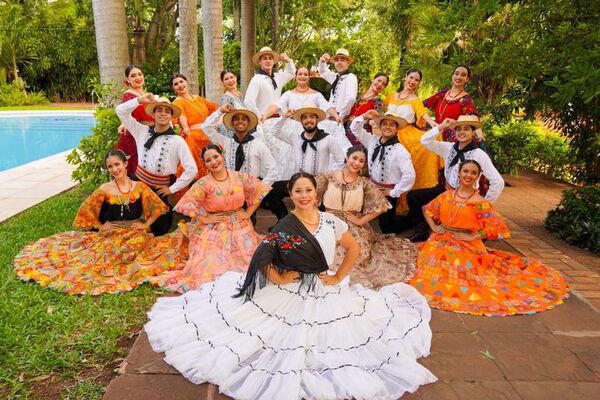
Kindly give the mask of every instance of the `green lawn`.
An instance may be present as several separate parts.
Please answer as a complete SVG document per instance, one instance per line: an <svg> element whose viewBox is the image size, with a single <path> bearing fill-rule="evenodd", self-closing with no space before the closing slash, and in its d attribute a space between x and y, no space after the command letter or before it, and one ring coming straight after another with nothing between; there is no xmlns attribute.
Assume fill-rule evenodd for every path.
<svg viewBox="0 0 600 400"><path fill-rule="evenodd" d="M53 198L0 225L0 399L24 399L35 398L31 391L36 384L53 381L65 386L60 397L64 399L97 399L103 394L103 385L98 383L97 378L103 367L126 354L127 350L118 346L119 339L127 336L134 327L141 327L146 319L146 313L161 291L145 286L125 294L96 296L69 296L33 283L20 281L12 271L12 259L24 245L39 238L70 229L76 212L86 194L85 189L78 188Z"/></svg>

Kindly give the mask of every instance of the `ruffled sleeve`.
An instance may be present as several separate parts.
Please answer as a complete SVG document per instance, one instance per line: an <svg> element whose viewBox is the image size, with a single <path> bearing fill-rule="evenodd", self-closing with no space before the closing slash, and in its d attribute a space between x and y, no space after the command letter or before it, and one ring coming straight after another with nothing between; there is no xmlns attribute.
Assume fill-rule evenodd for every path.
<svg viewBox="0 0 600 400"><path fill-rule="evenodd" d="M245 201L248 206L259 204L262 200L271 190L271 186L264 183L259 179L249 174L245 173L239 173L243 186Z"/></svg>
<svg viewBox="0 0 600 400"><path fill-rule="evenodd" d="M459 100L461 103L461 115L475 115L479 116L479 113L474 104L471 95L467 95L465 96Z"/></svg>
<svg viewBox="0 0 600 400"><path fill-rule="evenodd" d="M145 220L148 220L154 216L158 217L159 216L168 212L169 208L154 192L143 183L139 182L141 192L142 204L144 215Z"/></svg>
<svg viewBox="0 0 600 400"><path fill-rule="evenodd" d="M83 202L79 209L73 224L75 226L85 230L96 229L100 228L102 224L99 219L101 207L107 196L99 189L97 189Z"/></svg>
<svg viewBox="0 0 600 400"><path fill-rule="evenodd" d="M427 205L423 206L423 210L425 214L432 218L437 222L440 222L440 210L442 201L445 196L447 196L448 192L444 192L434 199L429 203Z"/></svg>
<svg viewBox="0 0 600 400"><path fill-rule="evenodd" d="M510 237L510 233L508 228L502 217L497 212L489 201L484 201L474 204L476 218L481 229L477 232L483 237L492 240L505 239Z"/></svg>
<svg viewBox="0 0 600 400"><path fill-rule="evenodd" d="M441 98L445 93L445 90L441 90L436 93L428 98L423 102L425 107L429 108L431 110L435 110L437 105Z"/></svg>
<svg viewBox="0 0 600 400"><path fill-rule="evenodd" d="M181 98L178 97L171 103L181 109L181 115L185 115L185 100L184 100ZM177 117L172 119L172 122L174 125L179 124L179 117Z"/></svg>
<svg viewBox="0 0 600 400"><path fill-rule="evenodd" d="M363 189L364 193L363 214L377 213L381 213L386 211L392 207L391 204L384 195L375 184L368 179L364 178L364 184Z"/></svg>
<svg viewBox="0 0 600 400"><path fill-rule="evenodd" d="M210 101L205 99L205 103L209 111L209 115L216 111L219 107L219 104L215 102Z"/></svg>
<svg viewBox="0 0 600 400"><path fill-rule="evenodd" d="M413 101L412 106L415 113L416 119L416 124L419 128L423 128L426 126L426 122L423 118L423 117L427 112L427 111L421 100L417 98Z"/></svg>
<svg viewBox="0 0 600 400"><path fill-rule="evenodd" d="M328 187L330 175L330 173L325 173L319 175L315 177L317 184L317 202L318 204L322 204L324 195Z"/></svg>
<svg viewBox="0 0 600 400"><path fill-rule="evenodd" d="M344 233L348 231L348 227L347 223L343 221L334 215L328 214L326 218L330 218L333 223L333 225L335 236L336 241L339 241Z"/></svg>
<svg viewBox="0 0 600 400"><path fill-rule="evenodd" d="M202 177L185 193L175 207L175 211L192 218L199 216L205 216L207 213L205 206L206 192L206 182Z"/></svg>

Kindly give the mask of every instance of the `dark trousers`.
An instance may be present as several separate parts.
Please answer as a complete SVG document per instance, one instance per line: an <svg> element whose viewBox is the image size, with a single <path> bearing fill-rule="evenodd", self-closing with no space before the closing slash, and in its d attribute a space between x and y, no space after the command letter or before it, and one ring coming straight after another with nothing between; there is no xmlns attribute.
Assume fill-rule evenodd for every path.
<svg viewBox="0 0 600 400"><path fill-rule="evenodd" d="M157 218L150 228L154 236L160 236L168 233L171 228L173 221L173 214L172 207L168 201L168 196L162 196L157 193L157 188L152 187L148 185L150 189L154 191L161 200L168 207L168 211ZM131 180L139 181L140 179L135 176L131 176ZM174 176L173 175L170 185L175 181Z"/></svg>
<svg viewBox="0 0 600 400"><path fill-rule="evenodd" d="M409 206L409 216L412 222L415 226L416 233L425 233L429 232L429 227L424 218L423 212L422 208L446 190L443 185L439 185L432 188L420 189L413 190L408 193L407 199Z"/></svg>
<svg viewBox="0 0 600 400"><path fill-rule="evenodd" d="M378 217L379 226L383 234L398 233L407 228L410 224L410 220L406 217L396 215L396 210L398 198L394 198L386 196L387 200L391 203L392 207L383 214Z"/></svg>
<svg viewBox="0 0 600 400"><path fill-rule="evenodd" d="M276 216L278 220L284 217L288 214L287 208L283 200L285 197L289 197L289 193L287 189L287 185L288 181L277 181L272 184L272 190L266 195L261 204L261 207L269 210Z"/></svg>

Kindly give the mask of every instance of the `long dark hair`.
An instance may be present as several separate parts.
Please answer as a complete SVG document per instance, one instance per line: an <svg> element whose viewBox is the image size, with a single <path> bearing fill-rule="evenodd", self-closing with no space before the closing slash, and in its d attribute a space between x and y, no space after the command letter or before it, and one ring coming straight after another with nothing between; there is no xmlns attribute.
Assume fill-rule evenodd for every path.
<svg viewBox="0 0 600 400"><path fill-rule="evenodd" d="M287 188L289 192L291 192L294 185L300 178L306 178L310 180L316 190L317 184L315 177L311 174L306 172L301 171L292 175L289 181L288 180Z"/></svg>
<svg viewBox="0 0 600 400"><path fill-rule="evenodd" d="M130 64L126 66L124 72L126 78L130 77L129 76L129 75L133 69L138 69L143 72L140 66L139 66L135 64Z"/></svg>
<svg viewBox="0 0 600 400"><path fill-rule="evenodd" d="M415 67L411 67L406 71L405 76L406 77L415 72L417 72L419 75L421 81L422 79L422 71ZM397 90L398 93L402 91L403 89L404 81L399 87Z"/></svg>
<svg viewBox="0 0 600 400"><path fill-rule="evenodd" d="M348 148L348 149L346 153L346 159L350 157L353 153L360 152L364 153L366 157L367 155L367 149L362 144L358 144Z"/></svg>

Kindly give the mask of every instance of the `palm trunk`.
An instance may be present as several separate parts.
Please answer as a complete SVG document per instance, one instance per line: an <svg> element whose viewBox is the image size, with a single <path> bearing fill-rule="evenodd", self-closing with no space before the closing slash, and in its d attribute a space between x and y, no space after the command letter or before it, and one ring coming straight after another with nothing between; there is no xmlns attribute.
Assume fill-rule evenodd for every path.
<svg viewBox="0 0 600 400"><path fill-rule="evenodd" d="M241 25L242 29L241 52L241 87L242 91L245 91L253 74L253 68L252 57L255 52L256 42L256 20L255 16L256 12L256 0L241 0Z"/></svg>
<svg viewBox="0 0 600 400"><path fill-rule="evenodd" d="M277 50L279 45L280 25L280 0L272 0L272 24L271 39L271 43L274 49Z"/></svg>
<svg viewBox="0 0 600 400"><path fill-rule="evenodd" d="M204 53L205 81L205 97L210 100L216 102L224 92L220 80L220 72L223 68L223 57L222 2L213 0L202 0L201 4L202 10L203 45Z"/></svg>
<svg viewBox="0 0 600 400"><path fill-rule="evenodd" d="M188 79L189 84L188 88L191 94L198 94L198 32L197 9L197 0L179 0L179 16L180 38L180 70Z"/></svg>
<svg viewBox="0 0 600 400"><path fill-rule="evenodd" d="M240 9L240 0L233 0L232 2L233 8L232 13L233 17L234 35L234 41L241 41L241 32Z"/></svg>

